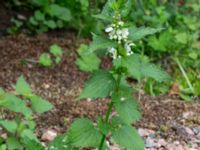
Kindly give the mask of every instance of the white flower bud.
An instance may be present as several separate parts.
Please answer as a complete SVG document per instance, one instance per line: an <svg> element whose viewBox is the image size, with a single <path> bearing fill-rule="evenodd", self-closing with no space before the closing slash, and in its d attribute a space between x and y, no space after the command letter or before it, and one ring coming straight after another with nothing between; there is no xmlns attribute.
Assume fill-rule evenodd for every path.
<svg viewBox="0 0 200 150"><path fill-rule="evenodd" d="M114 28L110 26L109 28L108 26L105 30L105 32L108 32L106 33L113 31L114 29Z"/></svg>

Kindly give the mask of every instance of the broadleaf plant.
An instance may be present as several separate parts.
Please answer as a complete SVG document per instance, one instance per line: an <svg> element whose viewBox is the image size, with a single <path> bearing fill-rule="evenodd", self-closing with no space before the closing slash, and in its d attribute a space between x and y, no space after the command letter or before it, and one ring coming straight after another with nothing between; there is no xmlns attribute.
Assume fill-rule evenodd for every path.
<svg viewBox="0 0 200 150"><path fill-rule="evenodd" d="M53 108L53 105L46 100L42 99L41 97L34 94L30 86L25 80L23 76L19 77L15 86L15 91L11 92L5 92L1 87L0 90L0 108L3 110L8 110L5 112L10 112L16 116L11 118L14 118L9 120L1 118L0 121L0 127L2 127L6 133L7 134L7 138L1 140L4 140L1 142L0 149L5 150L3 149L15 150L13 149L21 150L26 149L31 150L30 147L33 146L38 146L33 148L40 149L45 149L40 144L40 143L35 134L35 128L36 124L33 118L34 118L34 112L39 113L41 113L46 112Z"/></svg>
<svg viewBox="0 0 200 150"><path fill-rule="evenodd" d="M106 24L105 33L104 35L99 35L93 34L93 40L89 46L84 46L84 57L94 55L98 57L98 51L108 50L103 54L107 55L113 59L113 64L111 68L105 70L96 65L95 68L92 60L85 62L79 60L84 58L78 58L77 63L81 70L92 72L90 79L86 82L78 100L89 98L93 99L110 98L111 100L108 105L108 109L106 115L97 120L97 125L88 119L83 118L75 121L70 128L67 135L69 143L73 146L79 148L98 148L98 150L102 150L107 149L106 139L112 138L115 143L119 145L119 147L131 150L144 150L145 146L143 140L139 135L134 127L132 127L132 124L140 119L141 115L139 106L133 97L133 87L129 85L126 79L129 77L133 78L139 81L145 78L150 78L160 82L162 82L170 79L169 75L164 71L155 65L151 63L141 54L134 51L136 46L135 42L149 35L154 34L163 30L162 28L154 29L156 28L142 27L139 28L132 26L130 22L125 22L126 18L129 14L130 10L128 6L133 4L131 0L126 1L122 0L108 0L101 14L94 16L100 19ZM118 114L110 116L114 108ZM80 57L82 56L79 48L78 52Z"/></svg>

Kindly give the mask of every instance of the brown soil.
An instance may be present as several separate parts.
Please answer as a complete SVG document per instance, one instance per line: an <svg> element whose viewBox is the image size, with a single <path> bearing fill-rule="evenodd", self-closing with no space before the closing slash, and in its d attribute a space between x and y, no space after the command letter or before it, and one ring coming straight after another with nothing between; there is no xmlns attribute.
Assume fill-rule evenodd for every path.
<svg viewBox="0 0 200 150"><path fill-rule="evenodd" d="M41 115L37 118L38 126L38 135L40 136L47 129L51 128L55 129L60 133L65 132L70 124L75 118L82 117L87 117L94 119L99 115L104 114L107 108L107 104L109 100L85 100L77 102L75 100L79 93L88 75L78 70L74 62L75 62L77 56L75 51L78 45L75 37L72 33L62 33L61 35L49 34L43 34L32 37L28 37L24 35L10 36L0 38L0 86L12 92L12 86L20 75L24 75L36 93L47 99L54 104L55 108L51 111ZM199 101L191 103L186 103L182 101L177 97L173 97L168 95L164 95L156 97L142 95L140 102L143 113L143 118L135 125L138 127L150 128L155 130L164 132L164 136L167 138L172 136L176 139L180 138L175 133L171 127L173 123L180 124L186 124L189 126L200 126L200 111L199 107L200 105ZM47 52L49 47L53 43L59 44L64 49L64 56L61 64L48 68L41 67L36 62L42 52ZM182 118L183 113L189 111L196 112L196 117L183 121ZM85 42L87 40L80 40L78 43ZM24 63L26 59L29 63Z"/></svg>

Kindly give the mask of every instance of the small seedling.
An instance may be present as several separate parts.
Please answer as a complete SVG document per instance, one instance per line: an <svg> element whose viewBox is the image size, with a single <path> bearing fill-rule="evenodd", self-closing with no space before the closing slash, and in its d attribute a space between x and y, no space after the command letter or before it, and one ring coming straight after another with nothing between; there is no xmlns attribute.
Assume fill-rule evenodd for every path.
<svg viewBox="0 0 200 150"><path fill-rule="evenodd" d="M62 58L63 52L62 48L56 44L53 44L50 48L49 52L51 53L44 53L40 56L39 60L39 64L41 64L43 66L48 67L52 66L54 62L57 64L59 64L60 63Z"/></svg>

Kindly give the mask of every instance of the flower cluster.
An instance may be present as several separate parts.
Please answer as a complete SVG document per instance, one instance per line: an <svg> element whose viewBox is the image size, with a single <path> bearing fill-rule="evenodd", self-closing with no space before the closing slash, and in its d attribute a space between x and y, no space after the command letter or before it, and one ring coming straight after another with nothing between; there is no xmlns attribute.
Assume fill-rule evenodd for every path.
<svg viewBox="0 0 200 150"><path fill-rule="evenodd" d="M126 51L126 55L128 56L132 54L133 53L131 49L132 46L136 46L135 45L133 42L129 41L128 40L129 33L128 28L124 27L124 22L120 20L121 21L117 21L117 22L112 24L105 29L105 32L108 33L109 37L109 39L114 40L118 42L118 44L122 44L124 48ZM121 57L118 53L116 48L111 47L111 48L108 49L108 51L111 55L113 59L115 59L119 57L119 58Z"/></svg>
<svg viewBox="0 0 200 150"><path fill-rule="evenodd" d="M112 40L117 40L119 44L123 42L121 41L125 42L127 41L129 33L128 30L128 28L124 28L123 25L124 27L124 22L122 21L117 22L119 23L114 23L110 25L110 26L105 29L105 33L106 31L109 35L109 38Z"/></svg>

